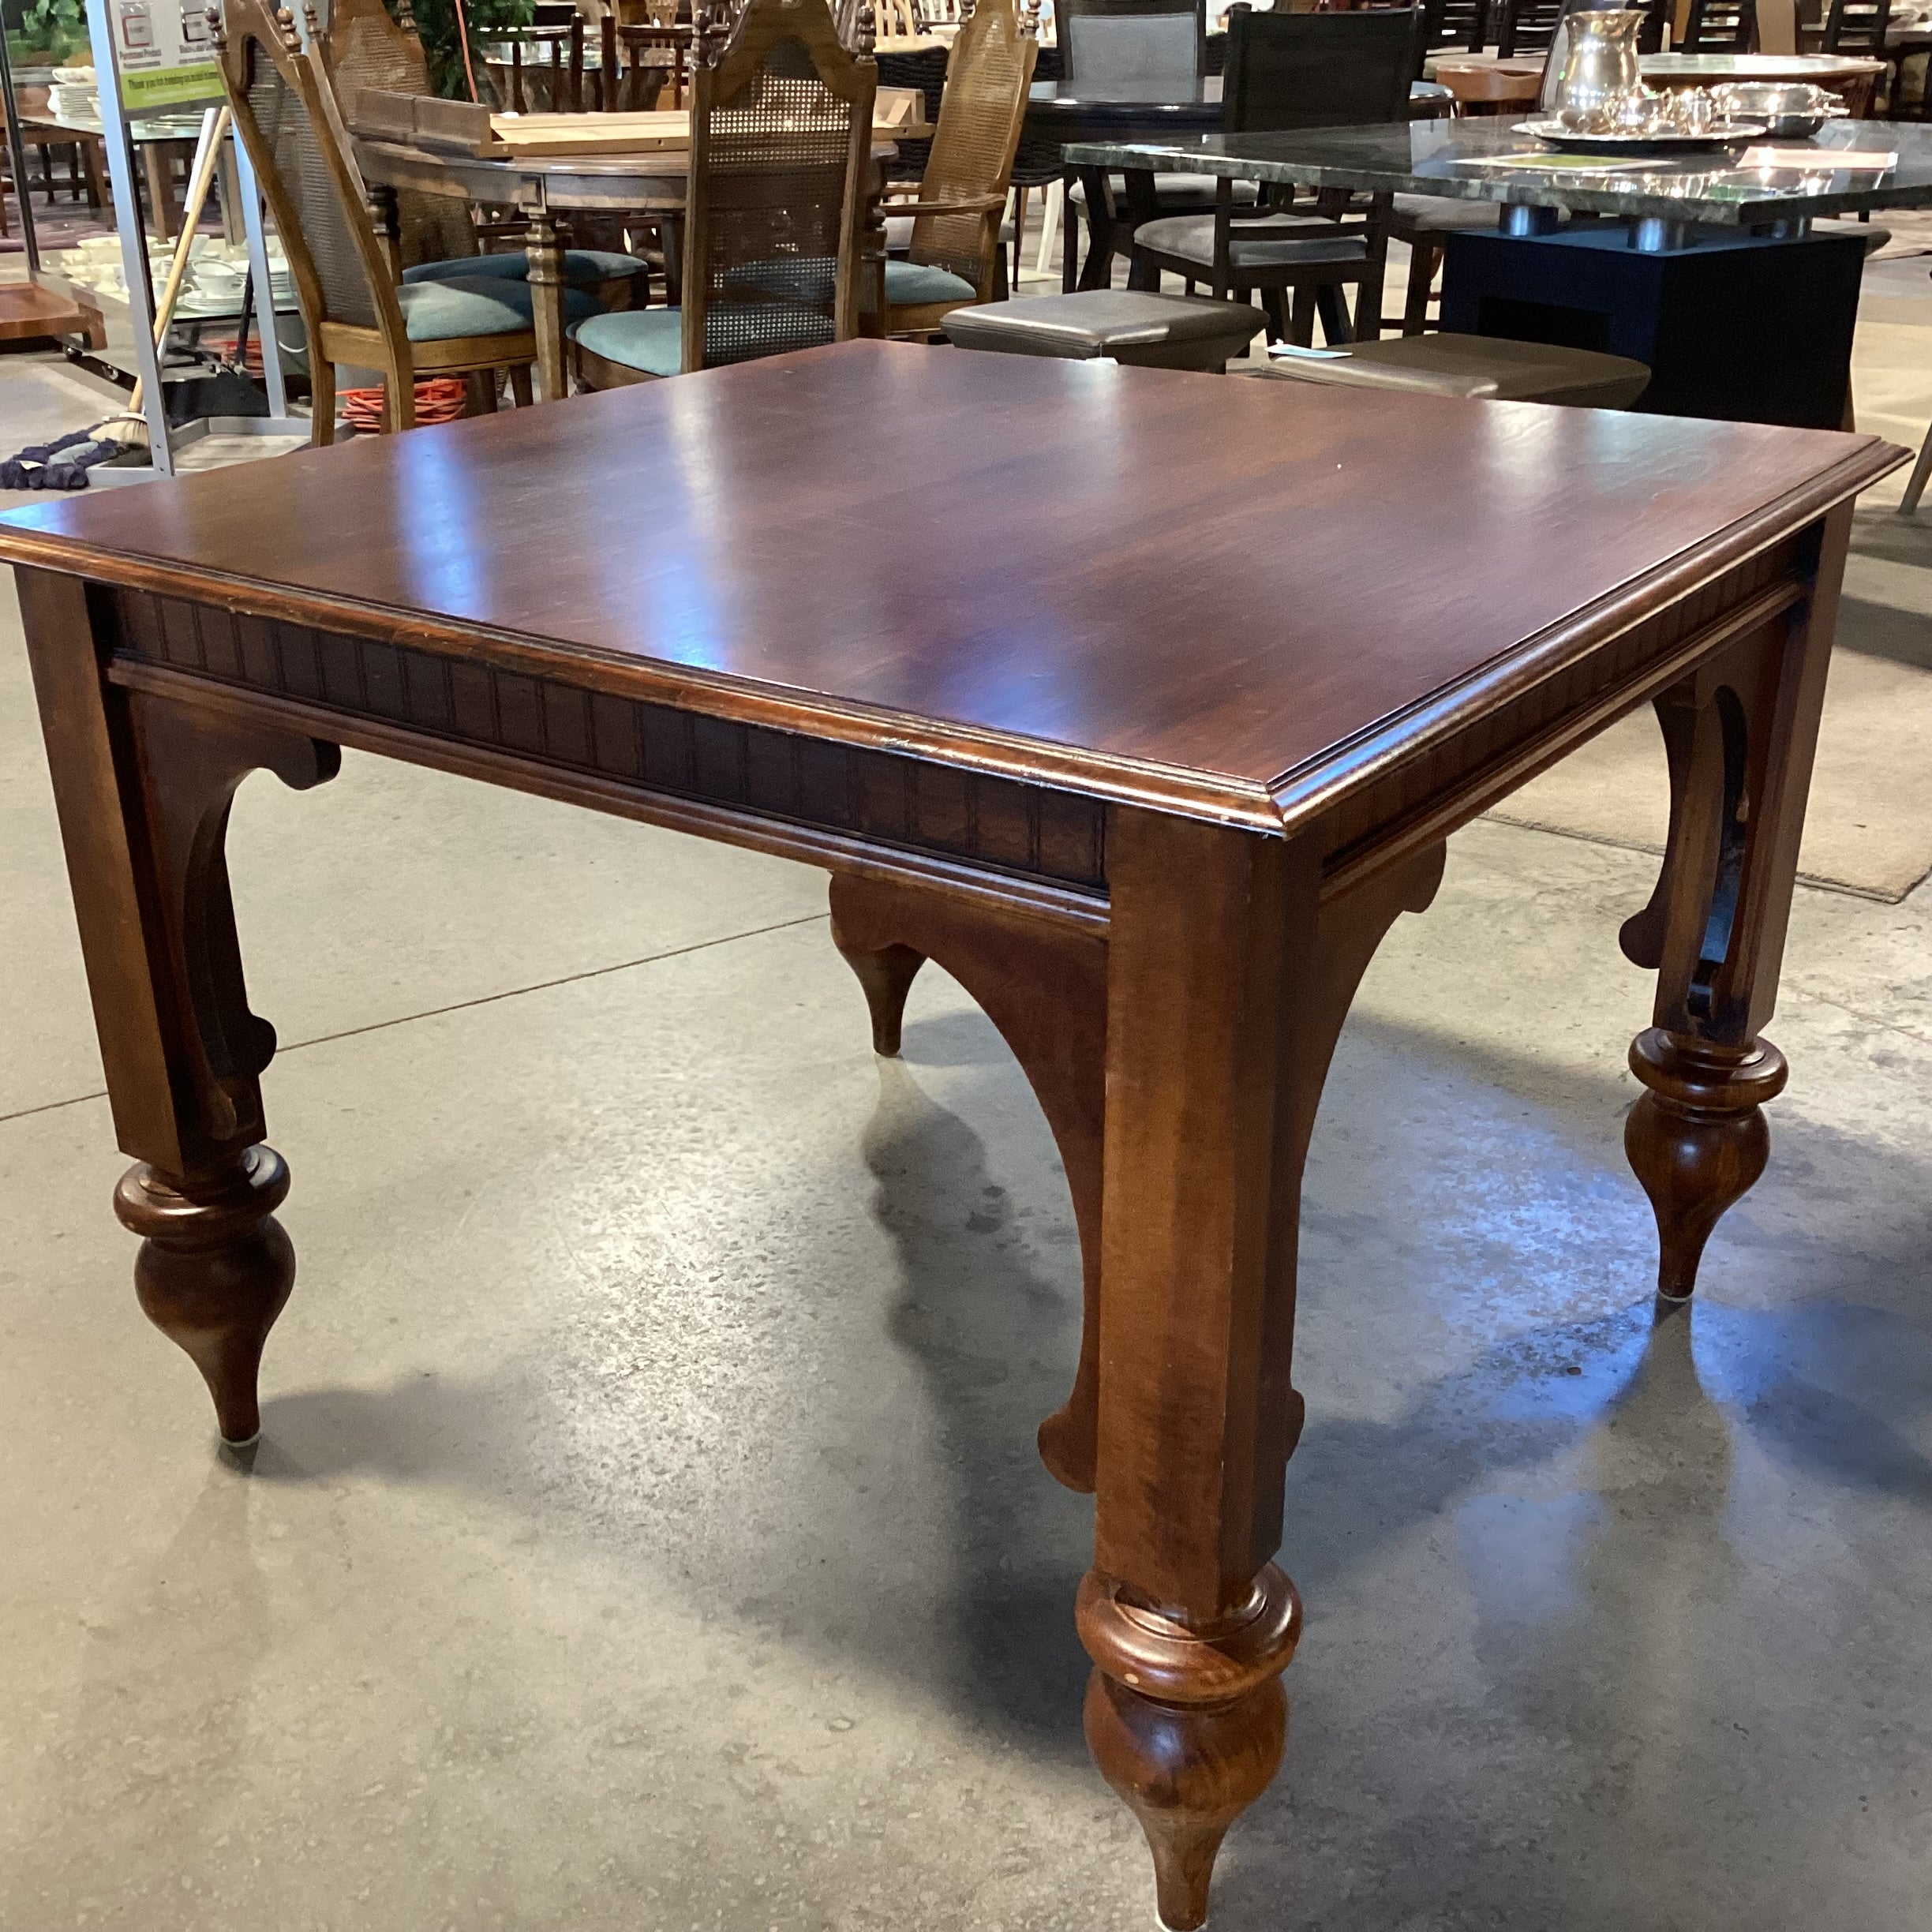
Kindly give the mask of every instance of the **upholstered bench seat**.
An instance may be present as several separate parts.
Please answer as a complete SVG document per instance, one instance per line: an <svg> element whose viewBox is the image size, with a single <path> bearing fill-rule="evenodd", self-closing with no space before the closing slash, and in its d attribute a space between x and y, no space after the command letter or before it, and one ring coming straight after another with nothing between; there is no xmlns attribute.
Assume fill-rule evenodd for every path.
<svg viewBox="0 0 1932 1932"><path fill-rule="evenodd" d="M1069 359L1106 359L1143 366L1219 371L1265 327L1262 312L1241 303L1126 290L1103 290L981 305L953 311L941 324L951 341L961 348Z"/></svg>

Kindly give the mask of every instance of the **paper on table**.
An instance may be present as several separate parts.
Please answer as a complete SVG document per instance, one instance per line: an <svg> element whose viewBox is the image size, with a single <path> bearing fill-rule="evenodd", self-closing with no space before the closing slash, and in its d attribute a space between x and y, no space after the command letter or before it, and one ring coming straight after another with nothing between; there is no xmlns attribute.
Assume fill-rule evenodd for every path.
<svg viewBox="0 0 1932 1932"><path fill-rule="evenodd" d="M1896 167L1896 152L1835 150L1829 148L1801 148L1759 146L1747 148L1739 165L1754 169L1799 169L1808 172L1842 171L1888 171Z"/></svg>

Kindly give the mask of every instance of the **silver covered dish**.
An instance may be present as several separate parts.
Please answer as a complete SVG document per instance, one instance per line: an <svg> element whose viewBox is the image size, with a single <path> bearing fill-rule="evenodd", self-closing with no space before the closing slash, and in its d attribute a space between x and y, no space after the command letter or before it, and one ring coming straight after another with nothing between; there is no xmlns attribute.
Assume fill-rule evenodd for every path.
<svg viewBox="0 0 1932 1932"><path fill-rule="evenodd" d="M1770 136L1788 139L1806 138L1815 134L1827 120L1845 117L1849 110L1838 97L1822 88L1804 83L1732 82L1713 88L1713 95L1724 113L1731 117L1763 121Z"/></svg>

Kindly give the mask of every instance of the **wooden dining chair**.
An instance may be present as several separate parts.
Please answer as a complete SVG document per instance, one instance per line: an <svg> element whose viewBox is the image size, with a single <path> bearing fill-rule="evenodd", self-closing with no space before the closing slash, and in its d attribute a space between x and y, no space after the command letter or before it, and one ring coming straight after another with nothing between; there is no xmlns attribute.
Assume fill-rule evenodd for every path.
<svg viewBox="0 0 1932 1932"><path fill-rule="evenodd" d="M216 57L231 110L280 235L305 330L313 410L311 441L321 445L334 441L337 365L380 370L385 377L384 427L395 431L414 426L415 382L429 376L473 376L472 406L494 410L497 375L507 370L519 402L527 401L535 348L530 290L508 276L455 275L406 285L401 279L394 236L378 234L333 88L320 51L304 49L289 11L271 13L264 0L230 0L214 21ZM567 291L567 304L582 316L596 306L582 291Z"/></svg>
<svg viewBox="0 0 1932 1932"><path fill-rule="evenodd" d="M912 218L904 259L888 259L883 271L887 334L930 334L953 309L994 299L1001 278L1001 224L1037 56L1036 17L1029 2L1022 11L1014 0L980 0L951 50L951 66L928 162L915 201L886 203L886 215Z"/></svg>
<svg viewBox="0 0 1932 1932"><path fill-rule="evenodd" d="M1758 46L1756 0L1691 0L1682 41L1677 51L1686 54L1742 54L1756 51Z"/></svg>
<svg viewBox="0 0 1932 1932"><path fill-rule="evenodd" d="M614 0L600 24L599 105L605 110L628 112L687 107L695 26L677 20L678 0Z"/></svg>
<svg viewBox="0 0 1932 1932"><path fill-rule="evenodd" d="M694 79L681 306L597 316L570 329L578 377L590 388L606 388L848 339L857 334L860 313L861 218L867 199L876 80L868 6L852 52L841 44L828 0L747 0L732 24L721 6L704 13Z"/></svg>
<svg viewBox="0 0 1932 1932"><path fill-rule="evenodd" d="M1419 55L1422 18L1416 9L1300 14L1245 10L1232 12L1223 97L1224 123L1233 133L1402 122ZM1221 184L1215 208L1208 215L1159 217L1136 225L1133 241L1136 288L1157 288L1159 271L1181 276L1189 294L1205 284L1216 298L1262 296L1278 334L1306 344L1317 310L1331 343L1352 338L1340 290L1366 278L1370 260L1367 227L1260 207L1250 212L1236 208L1230 184Z"/></svg>
<svg viewBox="0 0 1932 1932"><path fill-rule="evenodd" d="M548 54L548 101L542 104L550 111L574 113L585 111L585 21L571 0L537 0L533 24L492 30L492 39L511 47L511 109L519 114L531 110L530 81L534 77L526 62L526 51Z"/></svg>

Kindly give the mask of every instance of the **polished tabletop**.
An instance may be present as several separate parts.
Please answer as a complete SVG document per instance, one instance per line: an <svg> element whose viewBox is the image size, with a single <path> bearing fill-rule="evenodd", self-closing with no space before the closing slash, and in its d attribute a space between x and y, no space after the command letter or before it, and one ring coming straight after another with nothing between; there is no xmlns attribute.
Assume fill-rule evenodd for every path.
<svg viewBox="0 0 1932 1932"><path fill-rule="evenodd" d="M1410 193L1739 227L1885 207L1932 205L1932 126L1848 121L1829 123L1811 140L1752 143L1778 148L1781 163L1776 169L1743 169L1735 153L1605 162L1597 156L1558 155L1524 133L1514 115L1267 133L1186 135L1170 141L1089 142L1069 146L1067 163L1114 170L1161 170L1378 193ZM1881 174L1835 169L1833 150L1893 152L1896 165Z"/></svg>
<svg viewBox="0 0 1932 1932"><path fill-rule="evenodd" d="M246 610L252 584L294 622L484 657L541 672L563 653L615 690L736 718L810 716L814 735L940 754L957 766L1073 781L1100 794L1276 829L1318 808L1320 788L1361 769L1366 736L1396 720L1410 750L1485 715L1507 680L1557 676L1685 584L1762 549L1898 459L1872 437L1513 404L1482 403L856 341L822 350L28 509L0 519L0 558L152 589L189 582Z"/></svg>

